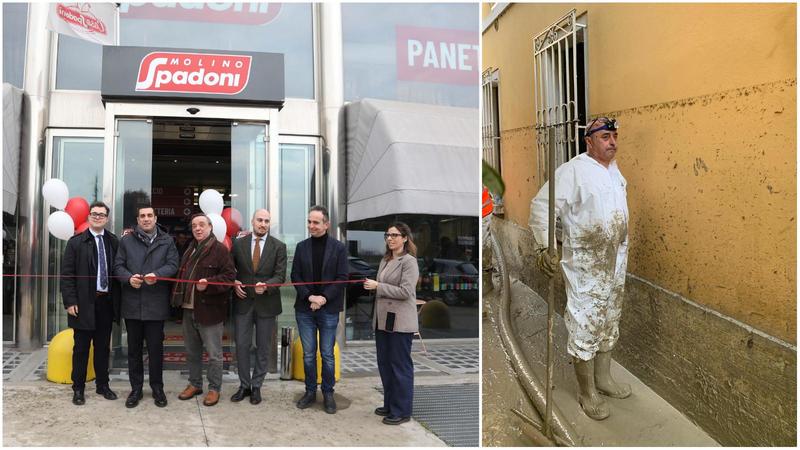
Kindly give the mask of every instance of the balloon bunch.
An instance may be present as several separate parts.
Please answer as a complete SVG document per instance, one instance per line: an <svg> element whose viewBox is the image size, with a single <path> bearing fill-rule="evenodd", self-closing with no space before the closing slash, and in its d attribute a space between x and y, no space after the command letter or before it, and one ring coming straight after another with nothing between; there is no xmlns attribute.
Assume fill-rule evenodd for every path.
<svg viewBox="0 0 800 450"><path fill-rule="evenodd" d="M222 195L217 191L213 189L207 189L200 194L199 199L199 205L204 214L208 216L212 224L214 234L218 241L222 243L230 250L232 247L232 237L236 235L239 231L243 222L241 213L236 208L224 208L224 201Z"/></svg>
<svg viewBox="0 0 800 450"><path fill-rule="evenodd" d="M90 208L88 203L83 197L77 197L69 198L69 192L67 186L61 179L53 178L46 181L42 188L42 195L49 205L58 209L49 216L47 225L48 229L53 236L62 240L67 240L74 235L85 231L89 226L88 217Z"/></svg>

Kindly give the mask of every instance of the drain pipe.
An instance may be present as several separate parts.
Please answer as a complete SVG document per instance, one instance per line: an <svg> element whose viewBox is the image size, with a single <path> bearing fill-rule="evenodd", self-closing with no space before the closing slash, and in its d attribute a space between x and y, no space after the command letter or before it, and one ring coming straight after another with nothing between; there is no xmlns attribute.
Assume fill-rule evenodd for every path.
<svg viewBox="0 0 800 450"><path fill-rule="evenodd" d="M496 256L502 284L499 324L501 340L510 358L512 367L520 381L529 399L541 416L545 418L546 402L546 396L544 387L534 374L523 354L510 326L510 281L501 247L492 234L490 238L493 251ZM557 442L572 446L578 441L577 436L571 425L566 420L558 407L552 404L552 422L553 430Z"/></svg>

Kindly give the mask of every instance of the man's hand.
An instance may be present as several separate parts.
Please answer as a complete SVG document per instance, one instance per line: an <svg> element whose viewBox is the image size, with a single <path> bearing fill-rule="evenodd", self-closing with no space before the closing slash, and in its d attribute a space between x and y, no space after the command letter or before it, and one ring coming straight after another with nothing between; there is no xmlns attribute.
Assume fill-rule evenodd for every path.
<svg viewBox="0 0 800 450"><path fill-rule="evenodd" d="M67 308L67 313L72 316L77 317L78 313L78 307L77 305L73 305Z"/></svg>
<svg viewBox="0 0 800 450"><path fill-rule="evenodd" d="M139 274L136 274L132 275L129 281L130 284L133 288L138 289L141 287L143 280L141 275Z"/></svg>
<svg viewBox="0 0 800 450"><path fill-rule="evenodd" d="M148 285L152 285L156 283L156 274L152 273L149 273L144 276L144 280Z"/></svg>
<svg viewBox="0 0 800 450"><path fill-rule="evenodd" d="M196 285L196 289L201 292L205 291L208 285L208 282L206 278L204 278L197 281Z"/></svg>
<svg viewBox="0 0 800 450"><path fill-rule="evenodd" d="M235 282L236 286L234 286L234 290L237 297L241 299L245 299L247 296L246 292L244 290L241 286L242 285L241 281L237 280L233 281Z"/></svg>
<svg viewBox="0 0 800 450"><path fill-rule="evenodd" d="M311 306L310 304L312 310L316 310L320 308L326 304L327 303L327 299L323 296L319 295L313 295L309 296L309 302L311 302Z"/></svg>
<svg viewBox="0 0 800 450"><path fill-rule="evenodd" d="M259 295L263 294L266 290L266 284L262 282L257 282L254 288L255 289L255 293Z"/></svg>
<svg viewBox="0 0 800 450"><path fill-rule="evenodd" d="M560 252L557 252L556 256L551 257L548 251L548 248L545 247L538 250L538 254L536 264L538 269L545 274L548 278L552 278L557 270L560 260Z"/></svg>

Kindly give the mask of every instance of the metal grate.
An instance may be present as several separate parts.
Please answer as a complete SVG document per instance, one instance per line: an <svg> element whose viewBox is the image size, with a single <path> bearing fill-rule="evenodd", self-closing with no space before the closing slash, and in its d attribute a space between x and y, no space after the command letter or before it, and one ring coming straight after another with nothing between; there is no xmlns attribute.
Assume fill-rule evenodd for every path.
<svg viewBox="0 0 800 450"><path fill-rule="evenodd" d="M482 73L482 92L483 114L481 126L482 130L482 143L483 159L492 167L499 172L501 171L500 159L499 112L498 99L499 101L499 73L497 69L489 68Z"/></svg>
<svg viewBox="0 0 800 450"><path fill-rule="evenodd" d="M352 349L341 352L341 372L347 374L377 374L378 372L376 353L376 349L369 347ZM437 370L428 366L414 358L414 373L427 372L437 372ZM414 355L416 352L412 352Z"/></svg>
<svg viewBox="0 0 800 450"><path fill-rule="evenodd" d="M17 368L31 353L26 353L14 350L4 349L3 354L3 378L4 380L8 379L13 370Z"/></svg>
<svg viewBox="0 0 800 450"><path fill-rule="evenodd" d="M450 446L459 447L478 447L480 422L479 415L479 390L477 382L468 384L457 384L430 386L415 386L412 416ZM382 388L377 389L382 392Z"/></svg>
<svg viewBox="0 0 800 450"><path fill-rule="evenodd" d="M585 39L584 31L585 25L578 22L574 9L534 38L534 84L538 157L538 172L541 186L547 178L547 156L550 151L556 151L556 168L579 154L581 145L580 128L581 114L585 115L585 65L583 58L579 58Z"/></svg>
<svg viewBox="0 0 800 450"><path fill-rule="evenodd" d="M467 346L455 346L439 347L429 350L425 356L432 361L442 365L458 373L477 373L479 366L479 351L476 344Z"/></svg>

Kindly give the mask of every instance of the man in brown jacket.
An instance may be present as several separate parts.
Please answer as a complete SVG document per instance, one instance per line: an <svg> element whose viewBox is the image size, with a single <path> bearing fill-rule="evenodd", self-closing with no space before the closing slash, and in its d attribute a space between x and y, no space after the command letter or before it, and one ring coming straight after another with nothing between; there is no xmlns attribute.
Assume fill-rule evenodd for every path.
<svg viewBox="0 0 800 450"><path fill-rule="evenodd" d="M228 308L228 301L230 286L207 284L211 282L219 282L232 283L235 278L235 268L227 248L217 240L213 234L210 219L205 214L195 214L191 220L191 228L194 240L183 254L178 275L180 279L197 280L197 283L177 283L172 294L172 305L183 307L183 331L189 369L189 384L177 398L186 401L203 392L202 367L202 354L204 345L209 355L207 374L209 389L203 403L207 406L213 406L219 401L222 381L222 340L224 329L224 322Z"/></svg>

